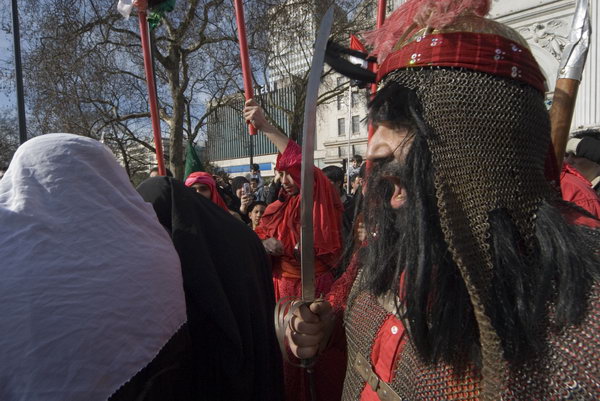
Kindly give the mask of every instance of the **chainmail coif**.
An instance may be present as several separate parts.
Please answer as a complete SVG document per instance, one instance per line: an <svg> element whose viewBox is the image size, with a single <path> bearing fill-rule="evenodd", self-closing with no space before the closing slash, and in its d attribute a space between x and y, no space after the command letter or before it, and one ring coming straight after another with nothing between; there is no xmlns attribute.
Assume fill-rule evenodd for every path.
<svg viewBox="0 0 600 401"><path fill-rule="evenodd" d="M395 364L395 374L390 386L402 400L593 400L600 392L600 374L598 362L581 360L581 355L598 356L600 352L600 341L596 333L600 328L600 291L597 285L592 288L588 301L588 313L581 324L560 330L555 324L553 306L550 305L545 350L534 358L516 366L507 366L500 338L485 307L493 302L491 292L494 265L492 261L489 214L494 210L503 209L511 217L522 239L525 255L533 255L535 236L536 212L544 201L555 203L560 199L544 178L544 160L550 145L550 124L542 93L525 84L468 70L439 68L396 70L387 76L384 83L394 81L415 91L423 108L423 117L433 134L427 140L432 156L437 201L444 238L467 286L479 329L482 358L482 370L473 367L464 372L456 372L447 363L427 364L409 340ZM356 367L357 355L369 356L379 329L390 312L384 309L378 299L355 284L349 297L345 321L347 331L349 362L343 400L358 400L365 383ZM600 252L600 231L580 227L591 252ZM535 268L536 258L531 257L530 264Z"/></svg>
<svg viewBox="0 0 600 401"><path fill-rule="evenodd" d="M502 208L511 216L527 248L532 249L536 212L543 200L557 197L544 179L544 162L550 143L550 125L542 94L528 85L482 73L457 69L430 69L421 71L399 70L388 75L386 81L392 80L416 91L423 108L423 116L434 134L428 141L435 173L434 180L442 230L448 246L468 288L479 328L482 353L483 399L493 399L505 381L506 368L499 336L494 329L486 308L494 265L490 251L489 212Z"/></svg>

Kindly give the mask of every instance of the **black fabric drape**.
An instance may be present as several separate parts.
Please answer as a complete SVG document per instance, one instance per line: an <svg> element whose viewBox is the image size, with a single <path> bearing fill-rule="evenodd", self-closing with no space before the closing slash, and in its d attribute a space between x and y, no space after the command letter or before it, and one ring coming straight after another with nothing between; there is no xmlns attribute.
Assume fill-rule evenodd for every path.
<svg viewBox="0 0 600 401"><path fill-rule="evenodd" d="M282 399L281 359L274 330L273 316L274 296L271 274L264 249L259 239L249 228L226 212L179 182L167 177L154 177L145 181L138 187L138 191L146 201L152 203L161 224L170 231L172 239L181 261L194 363L198 373L197 390L201 400L219 401L240 400L273 401Z"/></svg>

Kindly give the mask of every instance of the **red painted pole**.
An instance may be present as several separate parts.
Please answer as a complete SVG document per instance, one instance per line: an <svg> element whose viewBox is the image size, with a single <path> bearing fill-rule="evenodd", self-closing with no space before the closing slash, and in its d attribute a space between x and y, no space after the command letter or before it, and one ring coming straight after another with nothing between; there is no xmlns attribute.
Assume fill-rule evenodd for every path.
<svg viewBox="0 0 600 401"><path fill-rule="evenodd" d="M245 95L245 99L248 100L254 97L253 91L252 78L248 50L245 27L245 21L242 0L234 0L238 33L238 39L240 48L241 68L242 66L243 82ZM255 127L248 122L250 135L256 135L257 131Z"/></svg>
<svg viewBox="0 0 600 401"><path fill-rule="evenodd" d="M149 33L146 9L146 4L137 4L139 21L144 63L144 68L146 76L149 97L150 111L157 161L159 175L164 176L166 175L163 152L160 122L158 112L157 95L156 95L152 61L149 40Z"/></svg>

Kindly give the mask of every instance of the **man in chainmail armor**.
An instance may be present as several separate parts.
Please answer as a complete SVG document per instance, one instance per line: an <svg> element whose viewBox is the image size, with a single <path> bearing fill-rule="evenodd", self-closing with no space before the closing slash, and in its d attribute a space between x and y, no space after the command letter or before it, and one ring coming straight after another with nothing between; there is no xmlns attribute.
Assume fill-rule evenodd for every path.
<svg viewBox="0 0 600 401"><path fill-rule="evenodd" d="M367 159L372 163L363 213L368 234L365 244L326 299L298 309L286 330L290 346L298 358L317 357L333 340L332 327L343 318L348 345L348 361L343 399L364 401L413 400L600 400L600 304L599 277L600 223L580 209L565 202L544 177L544 164L550 149L550 122L544 103L545 80L524 39L508 27L484 18L490 7L489 0L437 1L409 0L387 19L385 26L369 35L380 64L377 78L380 88L370 107L370 119L376 130L368 149Z"/></svg>

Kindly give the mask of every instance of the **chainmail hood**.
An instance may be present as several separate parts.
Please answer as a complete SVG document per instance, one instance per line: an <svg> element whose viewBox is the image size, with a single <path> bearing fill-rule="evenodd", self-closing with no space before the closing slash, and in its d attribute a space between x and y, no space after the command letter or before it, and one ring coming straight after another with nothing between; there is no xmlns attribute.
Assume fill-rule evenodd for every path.
<svg viewBox="0 0 600 401"><path fill-rule="evenodd" d="M532 239L535 231L536 212L542 201L556 196L544 178L544 162L550 142L548 114L540 93L528 85L483 73L457 69L395 70L386 77L386 82L393 80L415 91L423 107L423 117L434 134L428 140L434 168L434 180L442 230L450 251L466 283L479 327L482 353L484 392L497 393L505 379L502 375L506 370L500 339L493 327L485 308L492 283L493 264L490 250L489 213L501 208L511 216L527 247L533 247Z"/></svg>
<svg viewBox="0 0 600 401"><path fill-rule="evenodd" d="M556 194L544 178L544 162L550 146L550 123L543 96L544 79L523 38L506 26L471 13L467 10L441 29L423 28L413 25L401 36L391 52L382 63L378 78L382 84L394 81L415 91L423 108L423 117L433 134L427 141L431 152L440 222L445 240L467 286L479 329L482 354L482 399L495 399L506 380L507 370L499 334L495 330L486 307L489 303L494 266L491 252L489 215L496 210L502 210L510 216L524 242L525 254L535 249L534 239L536 212L544 200L556 199Z"/></svg>

